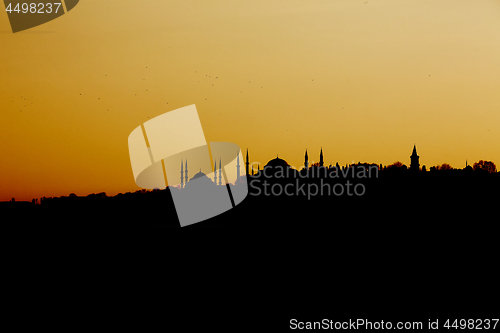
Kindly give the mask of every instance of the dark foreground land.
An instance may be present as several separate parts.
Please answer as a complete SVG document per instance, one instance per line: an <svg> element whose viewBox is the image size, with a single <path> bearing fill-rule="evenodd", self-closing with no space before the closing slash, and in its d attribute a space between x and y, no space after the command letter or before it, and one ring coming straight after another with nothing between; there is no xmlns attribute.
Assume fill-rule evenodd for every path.
<svg viewBox="0 0 500 333"><path fill-rule="evenodd" d="M63 272L49 278L60 288L62 281L69 281L70 288L82 291L93 309L103 306L102 314L108 316L110 303L98 301L114 287L120 302L129 307L131 286L158 300L158 292L165 289L164 304L182 313L191 308L194 300L207 300L203 311L216 312L204 325L213 324L219 317L226 324L228 317L240 320L230 328L253 324L262 331L263 321L275 331L288 330L290 319L313 320L349 318L371 318L380 313L376 320L395 318L417 318L423 314L425 323L430 318L492 318L488 313L495 309L491 300L498 297L491 292L498 290L498 211L500 174L451 172L411 174L407 172L380 173L379 178L350 180L365 185L366 193L361 196L274 196L256 195L264 186L249 186L249 195L235 208L213 218L180 229L170 190L144 191L107 197L102 194L47 199L37 206L27 203L1 203L2 224L23 228L6 255L31 271L22 275L25 282L16 292L30 286L49 294L41 300L53 298L53 288L32 282L44 276L43 270L34 270L25 259L35 257L38 264L44 266L50 258L65 257L56 264ZM460 309L482 309L479 314L451 312L450 304L443 305L443 299ZM116 260L125 260L125 268L107 279L105 274L116 269ZM222 291L232 296L222 307L211 302L221 298ZM176 293L190 303L179 307L171 298ZM401 317L381 306L388 303L403 312ZM296 179L273 179L269 183L289 184ZM18 251L29 248L28 256L20 258ZM321 183L321 179L307 179L306 184ZM54 246L54 254L46 255L46 248ZM74 283L72 277L83 277L81 282ZM438 310L433 315L427 314L433 306ZM348 179L337 179L332 183L345 183ZM82 262L88 262L89 269L82 269ZM140 306L158 304L140 301ZM234 316L228 314L227 307L235 311ZM346 302L340 302L340 295L345 295ZM5 238L12 238L12 233L4 233ZM260 177L249 177L249 183ZM419 300L413 293L423 295ZM139 234L145 228L146 236ZM208 291L214 294L204 298ZM7 273L19 271L11 268Z"/></svg>
<svg viewBox="0 0 500 333"><path fill-rule="evenodd" d="M498 224L498 204L500 197L500 174L460 170L413 173L402 171L381 172L377 178L328 180L317 178L300 180L300 184L305 184L302 191L295 192L296 186L290 186L288 190L297 194L290 196L282 194L278 196L270 194L271 185L278 184L282 187L289 183L298 184L296 179L266 179L268 195L264 195L263 177L248 177L248 196L236 207L218 216L192 225L188 228L305 228L329 229L342 226L359 227L379 232L400 229L410 233L412 229L433 228L456 228L465 232L467 228L477 230L482 229L486 232ZM169 187L163 190L141 191L108 197L103 193L81 197L73 196L54 198L46 198L38 204L23 202L0 202L0 211L3 225L67 226L180 228ZM348 180L353 184L364 184L364 195L349 195L346 191L340 196L328 193L314 195L315 185L319 188L326 183L332 184L339 183L345 185ZM280 189L275 186L275 193Z"/></svg>

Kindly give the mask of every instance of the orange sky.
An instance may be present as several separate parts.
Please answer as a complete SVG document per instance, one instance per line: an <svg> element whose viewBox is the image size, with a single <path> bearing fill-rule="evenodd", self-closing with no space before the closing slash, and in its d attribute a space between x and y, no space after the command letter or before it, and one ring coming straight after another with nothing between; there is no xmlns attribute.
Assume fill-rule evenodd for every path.
<svg viewBox="0 0 500 333"><path fill-rule="evenodd" d="M361 162L389 164L399 160L407 165L413 146L416 142L421 165L431 166L444 163L460 168L481 159L500 163L500 0L367 0L322 0L250 1L84 0L68 14L36 28L12 34L2 2L0 16L0 200L29 200L34 197L105 192L109 195L136 190L128 153L127 138L132 130L149 119L180 107L196 104L207 141L232 141L244 149L249 148L251 160L264 164L278 154L292 165L302 167L304 151L308 147L310 160L317 161L322 146L326 164Z"/></svg>

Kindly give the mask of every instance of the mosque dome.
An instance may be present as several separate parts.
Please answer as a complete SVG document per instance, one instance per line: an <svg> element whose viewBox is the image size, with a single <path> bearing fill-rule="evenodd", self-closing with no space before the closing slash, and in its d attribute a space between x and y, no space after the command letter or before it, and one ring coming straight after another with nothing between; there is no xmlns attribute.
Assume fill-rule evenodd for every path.
<svg viewBox="0 0 500 333"><path fill-rule="evenodd" d="M199 178L204 178L208 179L208 176L204 173L203 173L200 168L200 171L197 173L190 179L191 181Z"/></svg>
<svg viewBox="0 0 500 333"><path fill-rule="evenodd" d="M290 167L288 163L284 160L278 157L276 157L276 158L269 161L264 167L272 167L274 168L279 167L284 168L288 168Z"/></svg>

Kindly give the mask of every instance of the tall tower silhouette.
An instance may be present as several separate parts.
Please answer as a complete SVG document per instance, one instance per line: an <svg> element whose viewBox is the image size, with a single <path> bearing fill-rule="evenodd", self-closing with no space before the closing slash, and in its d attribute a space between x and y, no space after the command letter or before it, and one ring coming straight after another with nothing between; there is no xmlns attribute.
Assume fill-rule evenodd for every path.
<svg viewBox="0 0 500 333"><path fill-rule="evenodd" d="M187 161L186 159L185 166L185 185L187 184L188 180L188 166Z"/></svg>
<svg viewBox="0 0 500 333"><path fill-rule="evenodd" d="M183 164L181 159L181 166L180 173L181 173L180 180L180 184L182 190L183 187Z"/></svg>
<svg viewBox="0 0 500 333"><path fill-rule="evenodd" d="M308 157L307 150L306 148L305 157L305 161L304 163L305 169L308 169L309 164L308 163Z"/></svg>
<svg viewBox="0 0 500 333"><path fill-rule="evenodd" d="M321 149L320 156L320 160L319 165L322 167L324 165L323 156L322 147Z"/></svg>
<svg viewBox="0 0 500 333"><path fill-rule="evenodd" d="M411 162L410 166L410 170L415 171L419 171L419 156L417 155L416 146L414 145L413 151L411 157L410 155Z"/></svg>
<svg viewBox="0 0 500 333"><path fill-rule="evenodd" d="M215 160L214 169L214 182L216 186L217 184L217 171L216 162Z"/></svg>
<svg viewBox="0 0 500 333"><path fill-rule="evenodd" d="M240 180L240 171L239 156L239 152L237 155L237 177L236 181L239 182Z"/></svg>
<svg viewBox="0 0 500 333"><path fill-rule="evenodd" d="M219 167L219 185L222 185L222 178L221 171L222 173L221 169L222 163L221 165L221 160L220 158Z"/></svg>
<svg viewBox="0 0 500 333"><path fill-rule="evenodd" d="M248 153L248 149L247 147L246 162L246 176L250 175L249 174L249 158Z"/></svg>

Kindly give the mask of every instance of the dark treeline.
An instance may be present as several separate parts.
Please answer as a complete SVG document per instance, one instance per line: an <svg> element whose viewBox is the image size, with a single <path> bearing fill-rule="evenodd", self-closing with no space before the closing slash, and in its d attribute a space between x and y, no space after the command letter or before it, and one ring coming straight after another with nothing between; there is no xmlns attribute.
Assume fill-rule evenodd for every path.
<svg viewBox="0 0 500 333"><path fill-rule="evenodd" d="M225 213L189 227L200 228L221 226L250 228L257 227L326 227L350 224L362 224L370 229L372 225L384 226L405 225L406 232L424 225L430 228L434 224L465 228L465 224L486 225L497 219L497 204L499 200L500 173L478 167L474 169L470 166L463 169L441 168L432 168L428 171L412 170L399 163L384 168L373 164L358 164L342 167L320 167L316 165L299 172L289 168L286 163L268 165L254 175L242 176L239 183L229 187L248 185L248 196L239 205ZM73 194L66 197L43 198L38 202L1 202L0 207L3 223L81 226L153 226L180 228L170 191L181 191L185 189L169 188L161 190L145 190L108 197L105 193L92 194L85 197L79 197Z"/></svg>

